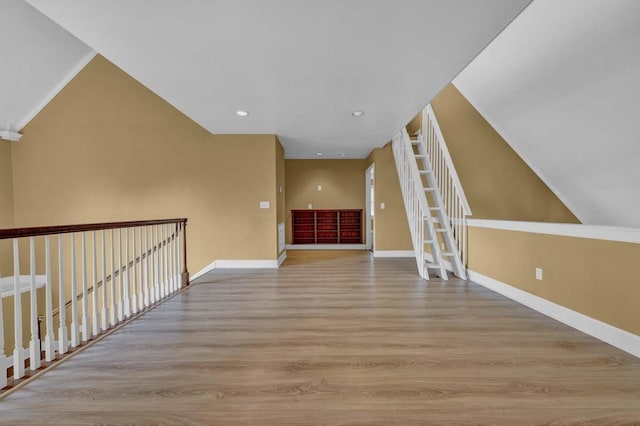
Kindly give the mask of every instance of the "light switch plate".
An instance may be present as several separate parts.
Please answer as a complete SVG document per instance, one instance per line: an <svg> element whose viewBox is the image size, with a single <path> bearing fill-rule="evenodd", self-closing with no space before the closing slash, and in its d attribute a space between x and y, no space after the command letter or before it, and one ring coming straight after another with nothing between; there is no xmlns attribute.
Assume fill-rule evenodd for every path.
<svg viewBox="0 0 640 426"><path fill-rule="evenodd" d="M380 204L380 209L385 209L385 204L386 203L382 202Z"/></svg>
<svg viewBox="0 0 640 426"><path fill-rule="evenodd" d="M269 209L270 207L270 202L268 201L260 201L260 209Z"/></svg>
<svg viewBox="0 0 640 426"><path fill-rule="evenodd" d="M311 203L308 204L308 209L312 209L313 208Z"/></svg>
<svg viewBox="0 0 640 426"><path fill-rule="evenodd" d="M535 273L536 276L536 280L542 280L543 275L543 271L542 268L536 268Z"/></svg>
<svg viewBox="0 0 640 426"><path fill-rule="evenodd" d="M318 185L317 187L317 191L320 191L318 192L322 191L322 185Z"/></svg>

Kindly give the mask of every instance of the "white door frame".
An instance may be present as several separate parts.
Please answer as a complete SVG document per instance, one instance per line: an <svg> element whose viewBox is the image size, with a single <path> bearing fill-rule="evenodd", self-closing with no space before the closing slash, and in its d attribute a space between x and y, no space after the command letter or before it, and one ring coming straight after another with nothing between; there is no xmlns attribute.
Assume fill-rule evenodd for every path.
<svg viewBox="0 0 640 426"><path fill-rule="evenodd" d="M365 243L368 250L373 250L373 237L371 209L371 172L374 171L375 163L366 169L365 174L365 201L366 205L365 214Z"/></svg>

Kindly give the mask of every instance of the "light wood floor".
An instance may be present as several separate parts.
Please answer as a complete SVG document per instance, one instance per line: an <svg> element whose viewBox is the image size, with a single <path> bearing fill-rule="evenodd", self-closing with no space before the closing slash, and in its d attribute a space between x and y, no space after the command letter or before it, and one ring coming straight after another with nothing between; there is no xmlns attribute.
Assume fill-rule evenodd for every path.
<svg viewBox="0 0 640 426"><path fill-rule="evenodd" d="M640 424L640 360L622 352L474 284L459 280L423 282L415 276L415 262L410 259L372 259L367 252L289 252L289 259L279 271L254 270L214 272L178 296L26 385L0 402L0 424L250 424L254 425L343 424L498 424L517 425Z"/></svg>

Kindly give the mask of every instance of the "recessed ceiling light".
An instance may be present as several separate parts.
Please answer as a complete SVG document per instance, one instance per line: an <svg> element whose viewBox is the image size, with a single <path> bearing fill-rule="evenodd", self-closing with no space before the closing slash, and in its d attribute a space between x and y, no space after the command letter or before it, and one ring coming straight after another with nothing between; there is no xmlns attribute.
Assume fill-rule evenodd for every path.
<svg viewBox="0 0 640 426"><path fill-rule="evenodd" d="M240 116L241 117L245 117L249 115L249 112L241 110L237 110L239 111L236 111L236 115Z"/></svg>
<svg viewBox="0 0 640 426"><path fill-rule="evenodd" d="M356 117L360 117L364 115L364 112L362 111L354 111L353 113L352 111L352 116Z"/></svg>
<svg viewBox="0 0 640 426"><path fill-rule="evenodd" d="M316 154L317 156L321 156L324 154L321 152L317 152Z"/></svg>

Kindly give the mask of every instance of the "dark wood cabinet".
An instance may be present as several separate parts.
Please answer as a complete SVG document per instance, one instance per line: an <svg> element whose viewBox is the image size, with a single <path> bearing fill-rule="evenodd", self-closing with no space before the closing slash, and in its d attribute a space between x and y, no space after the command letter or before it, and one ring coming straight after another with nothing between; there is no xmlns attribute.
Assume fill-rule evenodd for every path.
<svg viewBox="0 0 640 426"><path fill-rule="evenodd" d="M292 238L293 244L362 244L362 209L344 209L342 210L292 210Z"/></svg>

